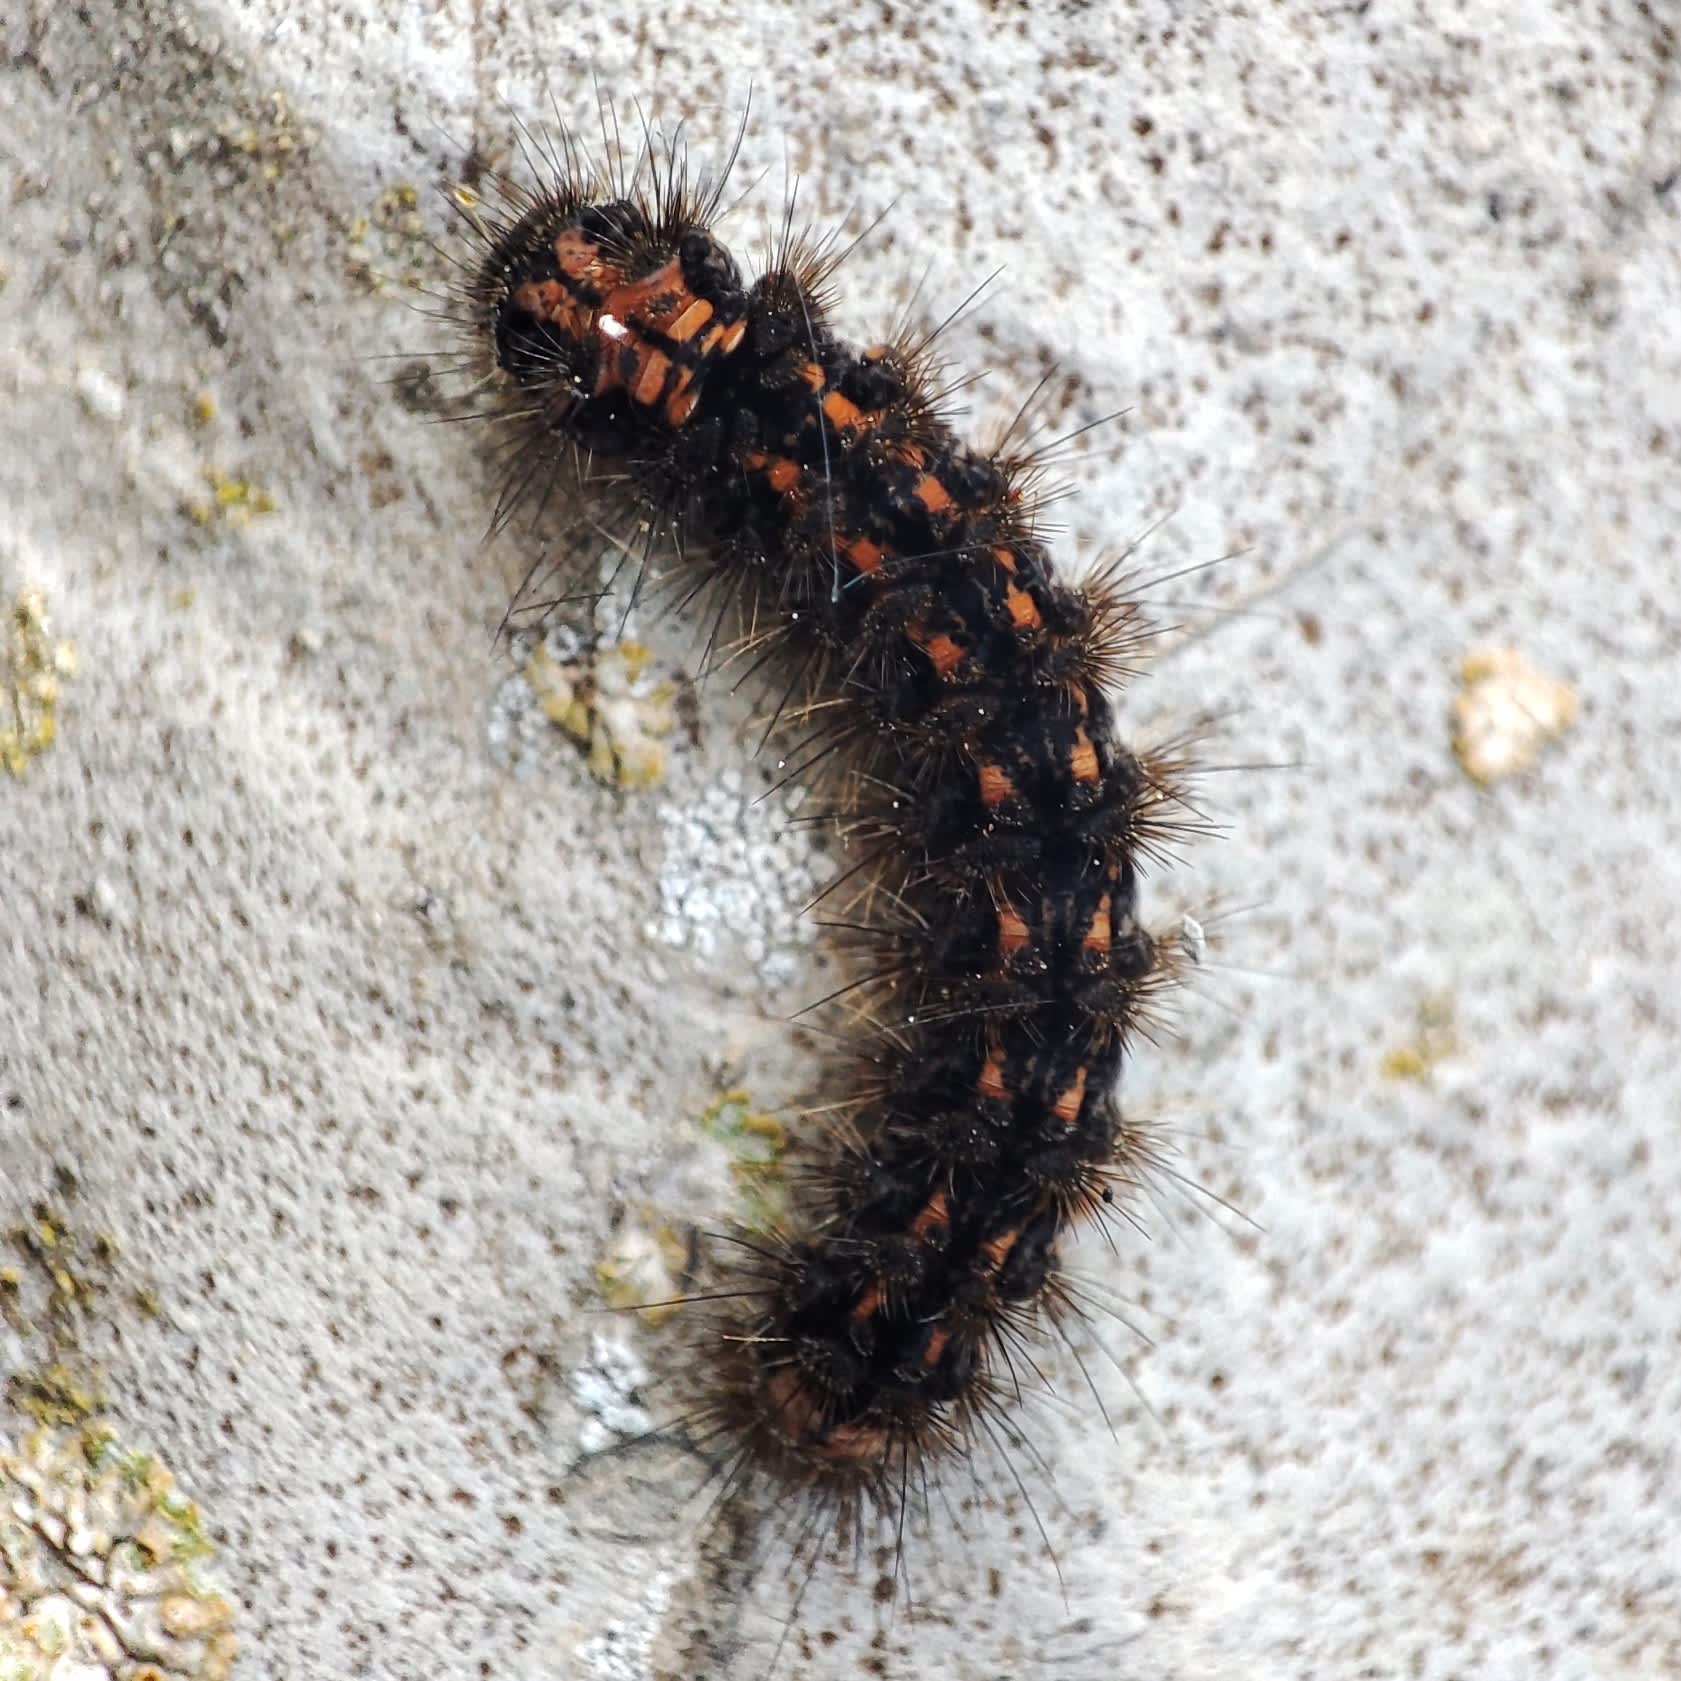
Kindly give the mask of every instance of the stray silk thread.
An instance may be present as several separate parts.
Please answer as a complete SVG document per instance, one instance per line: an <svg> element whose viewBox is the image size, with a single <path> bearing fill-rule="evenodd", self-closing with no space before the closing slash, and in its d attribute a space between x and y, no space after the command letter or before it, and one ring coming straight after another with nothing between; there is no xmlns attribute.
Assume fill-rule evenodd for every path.
<svg viewBox="0 0 1681 1681"><path fill-rule="evenodd" d="M738 1237L739 1260L714 1291L719 1382L683 1427L722 1456L722 1493L763 1470L811 1492L798 1547L829 1533L860 1547L868 1520L926 1502L931 1471L1001 1433L999 1415L1037 1371L1025 1338L1042 1322L1062 1337L1081 1310L1057 1260L1062 1236L1090 1217L1129 1219L1149 1177L1169 1170L1149 1128L1125 1118L1115 1089L1130 1045L1191 955L1182 939L1151 936L1137 914L1140 872L1205 825L1185 803L1187 748L1137 753L1120 740L1109 693L1133 673L1151 632L1114 568L1078 590L1059 582L1037 527L1049 450L971 448L955 435L927 334L854 349L830 331L830 287L844 250L794 232L790 201L763 273L749 283L712 231L735 150L718 176L691 175L679 143L650 138L629 167L615 138L593 166L569 134L543 150L535 186L493 176L489 196L453 194L473 249L449 308L509 436L498 528L601 459L626 476L653 543L670 532L695 596L716 598L708 661L727 622L740 624L733 655L786 674L778 720L801 735L787 774L817 781L855 862L824 897L846 896L831 926L859 958L848 1052L826 1074L843 1095L822 1104L830 1147L788 1231Z"/></svg>

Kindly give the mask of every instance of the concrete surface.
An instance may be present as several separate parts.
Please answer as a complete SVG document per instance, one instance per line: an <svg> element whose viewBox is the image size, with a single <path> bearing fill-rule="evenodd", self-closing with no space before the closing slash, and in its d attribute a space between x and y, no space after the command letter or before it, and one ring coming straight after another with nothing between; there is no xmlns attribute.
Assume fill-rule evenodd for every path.
<svg viewBox="0 0 1681 1681"><path fill-rule="evenodd" d="M1619 1677L1681 1674L1681 1170L1677 1170L1681 741L1681 95L1669 8L1574 0L1342 5L598 5L469 0L152 0L87 6L8 0L0 30L0 587L38 589L79 656L51 748L0 790L0 1221L12 1221L66 1164L163 1309L91 1331L124 1427L161 1448L221 1539L252 1677L754 1676L849 1677ZM984 423L1058 363L1046 423L1064 429L1124 408L1074 452L1060 548L1073 565L1144 534L1147 575L1233 558L1154 592L1180 631L1127 703L1141 738L1219 712L1214 762L1205 792L1228 831L1151 889L1162 917L1226 905L1174 1039L1139 1055L1132 1101L1162 1116L1199 1193L1165 1194L1142 1236L1083 1246L1080 1275L1154 1339L1100 1318L1088 1362L1114 1435L1064 1350L1045 1356L1059 1397L1023 1415L1042 1467L1016 1454L1063 1578L1007 1472L985 1468L908 1548L912 1607L880 1556L820 1569L800 1603L771 1536L703 1551L696 1462L673 1448L576 1462L662 1402L625 1378L682 1365L682 1339L601 1314L593 1275L617 1219L717 1220L728 1177L696 1121L726 1086L786 1097L819 1045L783 1019L830 981L795 922L811 841L763 817L744 706L708 685L654 794L608 790L563 743L511 760L502 703L513 668L492 634L528 554L482 542L492 483L479 438L395 394L376 355L438 347L403 278L437 279L438 179L477 147L510 158L511 113L594 121L593 82L716 154L753 89L734 236L748 253L793 172L816 219L883 220L842 273L845 323L864 334L905 304L934 321L1000 264L1004 270L948 339ZM1508 644L1578 693L1580 720L1521 777L1479 789L1454 764L1448 721L1463 655ZM693 655L683 624L643 626L673 667Z"/></svg>

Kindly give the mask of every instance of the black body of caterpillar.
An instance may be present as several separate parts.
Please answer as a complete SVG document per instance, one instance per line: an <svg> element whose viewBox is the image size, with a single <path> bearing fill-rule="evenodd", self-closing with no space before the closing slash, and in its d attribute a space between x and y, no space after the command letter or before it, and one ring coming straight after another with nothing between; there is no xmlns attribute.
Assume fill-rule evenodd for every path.
<svg viewBox="0 0 1681 1681"><path fill-rule="evenodd" d="M850 843L861 849L872 1010L829 1166L804 1203L803 1232L749 1242L718 1396L703 1422L739 1441L736 1468L767 1465L816 1490L844 1528L924 1487L924 1461L961 1450L1016 1384L1010 1350L1041 1310L1056 1324L1071 1302L1058 1274L1057 1247L1067 1229L1135 1189L1155 1160L1147 1134L1123 1121L1115 1089L1132 1032L1175 970L1172 949L1143 930L1137 908L1140 865L1174 831L1178 761L1137 755L1121 742L1107 692L1145 631L1112 582L1084 591L1062 585L1034 528L1034 463L967 447L942 413L922 346L843 344L826 323L832 252L783 237L764 274L749 284L711 230L720 184L690 186L679 163L647 154L632 178L591 176L568 143L553 178L534 191L499 182L500 208L466 207L478 259L455 311L517 429L501 519L522 499L544 495L571 452L620 460L674 528L704 536L711 572L740 603L754 638L785 648L807 693Z"/></svg>

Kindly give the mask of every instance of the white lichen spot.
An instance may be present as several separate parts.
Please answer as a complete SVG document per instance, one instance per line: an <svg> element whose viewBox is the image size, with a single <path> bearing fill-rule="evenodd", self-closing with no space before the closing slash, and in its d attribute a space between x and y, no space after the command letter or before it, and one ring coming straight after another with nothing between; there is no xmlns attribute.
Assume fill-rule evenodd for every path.
<svg viewBox="0 0 1681 1681"><path fill-rule="evenodd" d="M662 1620L670 1609L676 1572L667 1568L653 1571L644 1578L632 1618L610 1620L601 1631L578 1646L577 1657L584 1671L596 1681L651 1681L654 1674L654 1646Z"/></svg>
<svg viewBox="0 0 1681 1681"><path fill-rule="evenodd" d="M692 801L662 805L659 813L666 827L666 849L658 886L658 915L646 926L649 937L707 960L727 955L740 960L770 991L787 987L799 974L801 948L816 938L816 923L796 913L815 899L834 871L831 857L812 846L809 829L797 823L805 792L796 786L762 799L753 796L740 772L731 768L714 779Z"/></svg>
<svg viewBox="0 0 1681 1681"><path fill-rule="evenodd" d="M105 371L92 365L85 365L77 371L75 382L77 393L86 411L94 418L113 424L121 419L125 408L125 394L122 386Z"/></svg>
<svg viewBox="0 0 1681 1681"><path fill-rule="evenodd" d="M78 665L74 648L67 642L55 640L51 633L45 597L40 591L27 591L15 599L9 616L6 639L0 646L0 762L13 777L21 777L33 758L46 751L56 737L56 710L62 682L76 675Z"/></svg>
<svg viewBox="0 0 1681 1681"><path fill-rule="evenodd" d="M575 1369L572 1376L573 1399L584 1416L579 1431L579 1450L586 1454L597 1453L626 1438L647 1435L654 1425L651 1416L635 1397L650 1378L647 1369L623 1339L597 1332L593 1338L589 1360Z"/></svg>
<svg viewBox="0 0 1681 1681"><path fill-rule="evenodd" d="M96 1422L72 1429L36 1429L16 1448L0 1437L0 1681L227 1681L237 1652L234 1608L204 1571L212 1552L196 1506L178 1493L171 1475L154 1456L125 1446L108 1423Z"/></svg>
<svg viewBox="0 0 1681 1681"><path fill-rule="evenodd" d="M1485 786L1516 774L1532 765L1545 741L1558 737L1575 722L1578 700L1572 687L1535 671L1515 648L1493 648L1474 651L1465 657L1461 669L1462 692L1455 700L1453 750L1467 776Z"/></svg>

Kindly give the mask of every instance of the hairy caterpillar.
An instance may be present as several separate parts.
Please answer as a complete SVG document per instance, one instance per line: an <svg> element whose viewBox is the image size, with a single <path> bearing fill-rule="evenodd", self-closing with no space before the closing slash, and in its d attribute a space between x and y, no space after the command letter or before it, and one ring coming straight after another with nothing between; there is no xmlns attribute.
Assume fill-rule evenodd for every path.
<svg viewBox="0 0 1681 1681"><path fill-rule="evenodd" d="M1185 751L1134 752L1120 738L1111 696L1152 634L1114 569L1080 590L1061 583L1037 528L1045 457L1009 443L981 452L957 437L926 337L850 347L829 326L837 245L794 232L791 204L759 278L749 281L713 231L728 173L692 175L678 145L651 138L631 163L614 143L597 167L565 136L543 156L534 187L493 176L488 197L456 192L472 250L449 311L508 437L498 527L606 461L629 486L653 544L668 538L689 572L688 596L716 595L709 656L732 614L751 667L779 666L788 689L777 715L804 736L789 758L826 788L831 817L854 855L838 925L862 956L850 1055L826 1069L829 1159L805 1190L797 1230L739 1238L741 1259L723 1288L715 1386L687 1427L705 1445L724 1443L723 1486L762 1472L811 1493L806 1530L860 1543L869 1518L902 1518L943 1461L962 1456L1019 1392L1023 1339L1042 1321L1060 1333L1075 1304L1059 1269L1058 1244L1078 1223L1127 1211L1161 1157L1149 1130L1124 1116L1115 1090L1130 1046L1186 955L1183 944L1148 933L1137 909L1142 870L1201 822L1184 806Z"/></svg>

